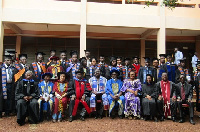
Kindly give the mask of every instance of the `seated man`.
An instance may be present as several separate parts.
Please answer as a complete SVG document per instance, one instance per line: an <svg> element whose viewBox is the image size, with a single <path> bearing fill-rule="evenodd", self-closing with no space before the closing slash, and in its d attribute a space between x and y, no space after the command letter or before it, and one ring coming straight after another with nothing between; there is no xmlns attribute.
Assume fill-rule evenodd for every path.
<svg viewBox="0 0 200 132"><path fill-rule="evenodd" d="M193 89L191 85L187 83L186 79L184 74L181 74L180 77L180 81L177 85L176 83L177 87L177 92L178 94L177 99L178 107L180 114L180 119L179 123L183 123L184 121L183 113L182 104L188 104L189 106L189 107L190 123L194 125L195 125L195 122L193 121L194 111L194 105L192 101L193 91Z"/></svg>
<svg viewBox="0 0 200 132"><path fill-rule="evenodd" d="M53 97L53 88L54 84L51 82L50 81L50 80L52 76L52 74L50 73L46 73L42 75L42 79L45 81L40 82L38 85L40 92L40 99L38 101L40 109L40 121L43 121L43 115L46 115L47 120L49 120L49 118L52 112L52 108L54 100Z"/></svg>
<svg viewBox="0 0 200 132"><path fill-rule="evenodd" d="M67 97L71 98L70 99L69 108L69 121L71 122L73 121L73 117L75 117L77 113L77 110L80 105L82 105L82 109L80 114L80 118L83 122L85 120L85 116L86 112L86 110L89 115L90 113L89 103L90 97L90 93L86 86L86 79L83 79L83 71L79 70L77 71L76 72L76 77L72 80L70 80L69 85L67 92Z"/></svg>
<svg viewBox="0 0 200 132"><path fill-rule="evenodd" d="M158 95L157 95L158 97L157 102L158 112L161 117L160 121L164 121L164 118L172 118L172 119L175 123L176 119L176 101L175 103L176 99L176 87L174 83L168 80L168 77L166 72L163 72L162 75L162 80L157 83L156 86L158 91Z"/></svg>
<svg viewBox="0 0 200 132"><path fill-rule="evenodd" d="M38 123L39 119L39 106L37 100L38 102L39 96L39 92L38 85L32 78L33 74L32 71L27 71L25 75L26 79L21 80L18 84L16 90L16 95L15 99L17 100L17 122L19 125L23 125L25 124L25 120L27 112L28 112L29 117L29 121L31 124L35 124Z"/></svg>
<svg viewBox="0 0 200 132"><path fill-rule="evenodd" d="M100 70L98 69L96 69L93 77L89 79L89 82L92 88L92 94L90 100L90 106L91 112L95 111L96 112L95 116L96 120L98 117L101 118L102 118L103 110L108 110L109 106L109 101L108 103L107 95L105 93L105 89L107 81L106 77L100 76Z"/></svg>
<svg viewBox="0 0 200 132"><path fill-rule="evenodd" d="M106 93L108 97L110 107L109 110L109 115L112 119L113 118L115 117L114 108L118 107L118 114L121 119L123 118L122 113L123 115L124 108L124 104L125 104L124 100L124 96L122 94L121 90L123 83L120 79L117 79L117 78L120 73L118 70L113 69L113 70L110 71L111 77L113 77L109 80L108 81L106 85Z"/></svg>

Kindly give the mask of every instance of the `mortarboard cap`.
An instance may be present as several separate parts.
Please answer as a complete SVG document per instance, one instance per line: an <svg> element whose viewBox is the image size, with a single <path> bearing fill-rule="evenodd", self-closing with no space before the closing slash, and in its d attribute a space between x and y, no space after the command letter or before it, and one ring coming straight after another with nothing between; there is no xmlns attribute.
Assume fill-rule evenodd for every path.
<svg viewBox="0 0 200 132"><path fill-rule="evenodd" d="M148 57L142 57L146 60L144 61L150 62L150 58Z"/></svg>
<svg viewBox="0 0 200 132"><path fill-rule="evenodd" d="M105 57L105 56L101 54L99 57Z"/></svg>
<svg viewBox="0 0 200 132"><path fill-rule="evenodd" d="M67 51L65 50L61 50L60 53L67 53Z"/></svg>
<svg viewBox="0 0 200 132"><path fill-rule="evenodd" d="M57 51L53 49L51 50L49 51L51 52L55 52Z"/></svg>
<svg viewBox="0 0 200 132"><path fill-rule="evenodd" d="M7 59L12 59L12 56L10 55L4 55L4 58Z"/></svg>
<svg viewBox="0 0 200 132"><path fill-rule="evenodd" d="M170 53L165 56L167 57L172 57L172 53Z"/></svg>
<svg viewBox="0 0 200 132"><path fill-rule="evenodd" d="M117 56L116 59L121 59L122 61L122 56Z"/></svg>
<svg viewBox="0 0 200 132"><path fill-rule="evenodd" d="M84 50L84 52L90 52L90 50Z"/></svg>
<svg viewBox="0 0 200 132"><path fill-rule="evenodd" d="M129 62L131 59L126 57L125 59L124 57L124 61L128 60Z"/></svg>
<svg viewBox="0 0 200 132"><path fill-rule="evenodd" d="M75 50L71 50L70 53L71 58L73 55L78 55L78 52Z"/></svg>
<svg viewBox="0 0 200 132"><path fill-rule="evenodd" d="M152 62L156 60L159 61L159 59L155 57L153 59L152 57Z"/></svg>
<svg viewBox="0 0 200 132"><path fill-rule="evenodd" d="M159 54L160 57L165 57L166 59L166 54Z"/></svg>
<svg viewBox="0 0 200 132"><path fill-rule="evenodd" d="M138 56L135 56L131 58L134 59L136 58L139 59L139 57Z"/></svg>
<svg viewBox="0 0 200 132"><path fill-rule="evenodd" d="M13 51L6 51L10 54L16 54L18 52L11 50Z"/></svg>
<svg viewBox="0 0 200 132"><path fill-rule="evenodd" d="M18 56L20 60L21 57L25 57L27 60L27 54L19 54Z"/></svg>
<svg viewBox="0 0 200 132"><path fill-rule="evenodd" d="M93 58L94 59L97 61L97 58L93 56L90 58L91 63Z"/></svg>
<svg viewBox="0 0 200 132"><path fill-rule="evenodd" d="M110 56L110 62L113 62L111 61L116 60L116 57L114 56Z"/></svg>
<svg viewBox="0 0 200 132"><path fill-rule="evenodd" d="M35 55L47 55L45 53L41 52L36 52Z"/></svg>
<svg viewBox="0 0 200 132"><path fill-rule="evenodd" d="M81 62L88 59L85 58L87 57L83 57L79 59L79 62Z"/></svg>

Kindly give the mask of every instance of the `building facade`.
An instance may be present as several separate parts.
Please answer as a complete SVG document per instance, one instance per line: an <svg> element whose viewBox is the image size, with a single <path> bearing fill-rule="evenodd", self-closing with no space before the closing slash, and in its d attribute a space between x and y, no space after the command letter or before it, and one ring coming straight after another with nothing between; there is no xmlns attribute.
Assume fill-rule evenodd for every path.
<svg viewBox="0 0 200 132"><path fill-rule="evenodd" d="M69 52L71 50L76 50L80 51L80 56L84 56L84 50L87 49L91 50L92 56L98 57L101 53L106 56L117 55L129 57L136 56L145 57L143 56L155 57L162 53L173 53L173 48L178 47L184 54L187 58L191 58L194 51L197 51L200 55L200 0L187 0L179 1L179 5L174 9L172 10L167 7L162 6L162 0L155 0L148 8L145 4L145 0L130 1L129 3L125 0L42 0L0 0L0 62L2 62L6 50L15 49L17 53L17 55L21 53L27 53L29 58L29 64L35 59L34 53L37 51L44 51L47 55L46 60L49 56L49 50L56 49L57 51L65 49ZM189 66L190 59L187 59L188 65ZM143 64L144 59L141 59L141 63Z"/></svg>

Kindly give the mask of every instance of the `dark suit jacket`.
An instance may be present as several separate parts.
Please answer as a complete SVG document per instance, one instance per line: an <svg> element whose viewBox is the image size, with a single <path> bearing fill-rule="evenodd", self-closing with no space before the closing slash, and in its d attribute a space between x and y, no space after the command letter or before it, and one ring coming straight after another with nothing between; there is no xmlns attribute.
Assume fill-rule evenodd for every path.
<svg viewBox="0 0 200 132"><path fill-rule="evenodd" d="M177 95L177 94L176 91L177 93L176 88L177 90L175 83L174 83L170 81L169 80L170 84L170 98L172 98L172 97ZM156 96L162 95L161 86L161 82L160 80L157 84L156 82L156 86L158 93L158 95Z"/></svg>
<svg viewBox="0 0 200 132"><path fill-rule="evenodd" d="M186 81L184 84L185 96L185 100L192 99L193 95L193 90L192 85L187 83ZM177 90L177 97L181 98L182 97L181 92L182 83L181 82L177 84L176 83L177 88L176 92Z"/></svg>

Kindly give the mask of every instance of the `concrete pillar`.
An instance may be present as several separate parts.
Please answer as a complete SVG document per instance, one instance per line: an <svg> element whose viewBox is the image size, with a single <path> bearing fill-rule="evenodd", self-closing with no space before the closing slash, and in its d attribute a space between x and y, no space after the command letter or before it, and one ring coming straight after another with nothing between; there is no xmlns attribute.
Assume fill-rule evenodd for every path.
<svg viewBox="0 0 200 132"><path fill-rule="evenodd" d="M3 46L4 32L4 28L2 20L2 0L0 0L0 62L3 62Z"/></svg>
<svg viewBox="0 0 200 132"><path fill-rule="evenodd" d="M157 56L159 59L159 54L165 54L166 52L166 35L165 22L165 18L166 20L165 15L165 6L159 6L160 10L159 13L160 11L160 28L157 33ZM160 0L160 2L161 4L163 0Z"/></svg>
<svg viewBox="0 0 200 132"><path fill-rule="evenodd" d="M21 36L18 35L16 41L16 53L17 51L16 56L17 57L20 53L21 55Z"/></svg>
<svg viewBox="0 0 200 132"><path fill-rule="evenodd" d="M127 0L122 0L122 4L125 4L125 1Z"/></svg>
<svg viewBox="0 0 200 132"><path fill-rule="evenodd" d="M145 39L141 39L140 43L141 41L141 47L140 56L141 60L140 58L140 64L143 65L144 65L144 61L145 62L143 58L144 56L145 58Z"/></svg>
<svg viewBox="0 0 200 132"><path fill-rule="evenodd" d="M81 0L81 18L80 33L80 57L86 56L85 55L84 50L86 50L86 26L87 12L87 0Z"/></svg>
<svg viewBox="0 0 200 132"><path fill-rule="evenodd" d="M198 58L200 58L200 36L197 36L196 39L196 44L195 49L198 54Z"/></svg>

